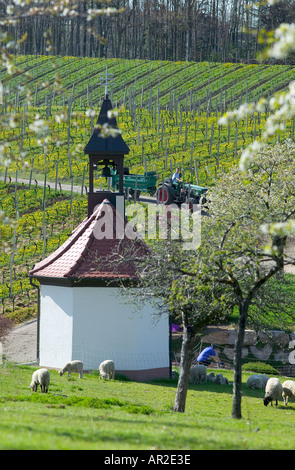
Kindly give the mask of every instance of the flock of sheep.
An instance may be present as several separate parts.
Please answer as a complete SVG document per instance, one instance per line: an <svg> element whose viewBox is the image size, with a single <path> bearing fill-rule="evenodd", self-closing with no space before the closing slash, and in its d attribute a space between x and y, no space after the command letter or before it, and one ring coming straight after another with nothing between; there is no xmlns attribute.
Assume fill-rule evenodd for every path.
<svg viewBox="0 0 295 470"><path fill-rule="evenodd" d="M43 393L47 393L49 388L50 380L50 373L47 368L42 368L37 370L32 374L32 378L30 386L31 390L35 392L37 391L38 385L40 385L41 391ZM68 376L70 378L72 373L78 373L80 378L83 378L83 362L78 360L68 362L59 372L60 377L61 376L68 372ZM113 360L105 360L100 364L99 368L100 378L114 379L115 375L115 366Z"/></svg>
<svg viewBox="0 0 295 470"><path fill-rule="evenodd" d="M284 401L284 405L287 405L289 398L295 401L295 382L291 380L287 380L282 384L278 378L268 378L268 376L264 374L260 374L256 375L253 375L248 378L246 385L251 389L265 389L265 393L263 401L265 406L274 401L277 407L279 398L282 396Z"/></svg>
<svg viewBox="0 0 295 470"><path fill-rule="evenodd" d="M229 380L225 377L224 377L222 373L220 373L216 375L212 372L211 373L207 375L207 369L205 365L204 365L199 364L192 367L191 366L189 380L190 382L195 384L199 384L202 382L206 383L208 379L210 381L211 381L216 384L227 385L229 385Z"/></svg>
<svg viewBox="0 0 295 470"><path fill-rule="evenodd" d="M287 380L282 384L278 378L270 378L264 374L254 374L247 379L246 386L250 389L265 389L265 394L263 400L265 406L274 401L277 407L279 398L283 396L284 405L288 405L288 400L290 399L295 401L295 382L291 380ZM229 385L229 380L220 373L216 375L212 372L207 375L207 367L199 364L192 367L190 371L190 382L196 384L205 383L209 380L216 384L224 384Z"/></svg>
<svg viewBox="0 0 295 470"><path fill-rule="evenodd" d="M286 380L282 385L278 378L269 378L264 374L254 374L247 379L246 386L250 389L265 389L265 394L263 400L265 407L270 403L272 404L274 401L277 407L278 401L282 395L284 402L287 406L289 398L295 401L295 382L291 380ZM209 380L216 384L226 385L230 385L229 380L220 373L216 375L212 372L207 375L207 367L199 364L192 367L190 371L190 382L196 384L205 383ZM50 380L50 373L46 368L42 368L35 371L32 376L30 387L36 393L39 384L42 393L47 393L49 388ZM67 363L59 372L60 376L68 372L68 378L73 373L78 373L80 378L83 378L83 362L76 360ZM100 378L114 379L115 375L115 368L113 360L104 360L99 367Z"/></svg>

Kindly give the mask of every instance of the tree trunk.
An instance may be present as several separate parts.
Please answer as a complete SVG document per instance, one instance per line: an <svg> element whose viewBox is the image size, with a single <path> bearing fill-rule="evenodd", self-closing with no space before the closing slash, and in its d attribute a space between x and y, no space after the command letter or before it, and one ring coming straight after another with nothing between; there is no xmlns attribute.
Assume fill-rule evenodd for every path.
<svg viewBox="0 0 295 470"><path fill-rule="evenodd" d="M184 412L189 381L190 369L192 360L194 340L195 340L195 334L190 326L186 325L186 322L183 322L183 337L181 350L181 354L180 373L178 382L176 395L173 410L179 412Z"/></svg>
<svg viewBox="0 0 295 470"><path fill-rule="evenodd" d="M233 418L240 419L242 418L241 410L242 392L242 350L244 341L244 337L248 310L248 305L243 302L239 307L239 319L237 337L235 342L234 351L234 373L233 392L232 415Z"/></svg>

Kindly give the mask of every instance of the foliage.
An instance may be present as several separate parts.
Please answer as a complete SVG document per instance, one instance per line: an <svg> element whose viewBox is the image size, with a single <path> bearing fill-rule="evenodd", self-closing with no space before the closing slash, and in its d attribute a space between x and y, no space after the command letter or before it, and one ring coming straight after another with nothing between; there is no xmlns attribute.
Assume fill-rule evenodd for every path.
<svg viewBox="0 0 295 470"><path fill-rule="evenodd" d="M249 371L261 374L274 375L280 375L278 371L275 368L268 364L263 362L258 362L258 361L253 363L252 362L244 363L242 367L243 372L244 371Z"/></svg>
<svg viewBox="0 0 295 470"><path fill-rule="evenodd" d="M235 167L227 175L223 175L215 187L210 204L210 218L202 223L202 243L200 249L203 253L203 262L195 267L195 273L201 273L202 280L210 286L215 283L224 286L223 295L228 297L239 309L239 318L234 360L235 380L233 407L233 417L241 418L241 377L242 349L245 330L248 320L250 305L263 293L273 297L273 304L280 308L278 291L264 289L270 279L278 274L282 275L285 264L294 264L295 260L292 251L289 255L286 250L287 238L285 230L269 236L267 230L263 230L263 225L275 223L282 225L294 217L294 188L293 184L294 162L293 155L294 143L289 141L283 145L269 146L257 155L247 172L242 173ZM293 317L294 307L289 310ZM294 303L294 295L289 301Z"/></svg>
<svg viewBox="0 0 295 470"><path fill-rule="evenodd" d="M175 405L178 411L184 411L185 397L191 361L193 341L198 330L228 314L236 306L239 310L238 330L234 353L235 381L233 407L233 416L241 419L241 379L242 349L246 325L250 315L253 324L257 318L261 326L260 310L266 318L272 306L278 317L282 320L281 288L288 282L272 282L271 289L267 289L269 281L277 275L284 276L283 269L285 265L295 263L293 252L287 253L285 249L287 242L285 235L265 238L262 223L285 222L292 217L295 211L294 174L294 142L287 141L284 145L270 146L256 157L247 173L241 173L238 168L234 167L226 173L221 174L210 194L209 217L205 217L200 221L202 236L201 244L197 250L185 250L181 241L171 240L162 242L159 249L154 250L154 256L145 261L145 275L142 282L149 288L154 296L162 300L164 306L180 316L183 330L180 374ZM294 296L292 292L288 299L288 315L294 320ZM250 309L255 304L256 309Z"/></svg>
<svg viewBox="0 0 295 470"><path fill-rule="evenodd" d="M208 272L215 269L220 270L224 277L224 284L230 284L235 275L240 279L242 291L247 292L248 287L264 273L268 271L269 267L266 262L275 261L280 255L282 247L278 245L279 241L276 237L266 237L261 227L263 222L284 221L292 217L294 210L293 167L293 154L294 144L288 141L284 145L268 146L265 151L257 156L247 174L240 173L238 169L234 168L227 174L220 175L220 179L210 195L210 212L211 218L202 219L202 241L201 248L208 251L210 246L215 246L214 257L212 253L212 263L207 261ZM284 252L284 263L292 263L293 257ZM223 188L227 188L226 193Z"/></svg>

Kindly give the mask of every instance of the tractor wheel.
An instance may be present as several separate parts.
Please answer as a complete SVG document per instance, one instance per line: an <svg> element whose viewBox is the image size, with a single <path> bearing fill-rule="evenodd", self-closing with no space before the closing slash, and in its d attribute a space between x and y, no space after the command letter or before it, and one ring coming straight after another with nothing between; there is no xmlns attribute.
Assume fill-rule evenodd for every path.
<svg viewBox="0 0 295 470"><path fill-rule="evenodd" d="M196 198L190 198L189 203L189 209L192 213L194 210L194 205L198 205L199 203L199 197L194 197Z"/></svg>
<svg viewBox="0 0 295 470"><path fill-rule="evenodd" d="M129 194L132 199L135 200L135 190L131 188L129 190ZM138 190L136 192L136 200L138 201L140 197L141 192L142 191Z"/></svg>
<svg viewBox="0 0 295 470"><path fill-rule="evenodd" d="M157 203L161 204L168 205L172 203L174 198L173 195L171 188L166 185L160 185L157 190L156 195Z"/></svg>

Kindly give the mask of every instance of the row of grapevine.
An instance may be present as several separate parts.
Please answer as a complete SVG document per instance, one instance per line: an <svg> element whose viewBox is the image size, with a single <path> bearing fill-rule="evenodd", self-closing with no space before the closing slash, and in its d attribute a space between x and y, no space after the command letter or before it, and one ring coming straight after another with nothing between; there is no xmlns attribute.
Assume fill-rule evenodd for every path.
<svg viewBox="0 0 295 470"><path fill-rule="evenodd" d="M157 170L159 177L166 176L170 173L170 161L173 167L181 165L182 169L191 172L194 168L192 162L196 161L199 168L199 175L201 184L206 185L212 184L212 175L222 168L225 172L233 163L238 161L240 149L261 135L261 130L265 122L267 114L259 114L235 125L220 127L218 123L218 116L186 112L181 110L177 114L161 109L151 114L148 109L136 108L134 115L127 109L122 110L118 121L123 137L130 149L130 153L125 159L125 165L130 167L132 173L141 173L146 170ZM20 136L22 144L22 151L26 153L27 169L23 168L20 162L15 162L7 169L3 167L0 171L6 178L15 176L16 172L21 176L33 180L43 180L45 172L48 181L55 182L56 188L62 182L81 185L81 191L88 183L84 176L88 174L88 161L83 152L83 148L90 136L91 130L91 120L83 113L63 122L52 122L51 129L57 140L65 143L58 147L54 141L47 146L46 155L26 126L25 131L21 137L21 129L14 129L3 131L4 138L11 141L11 147L15 153L19 152ZM280 138L294 137L294 121L285 123L286 129L284 135ZM74 156L74 150L81 144L81 148ZM102 183L97 174L97 184ZM73 125L69 128L69 122Z"/></svg>
<svg viewBox="0 0 295 470"><path fill-rule="evenodd" d="M8 211L12 219L18 222L15 226L0 226L1 238L11 240L11 250L0 255L2 274L0 282L0 297L3 309L11 308L14 312L24 297L29 304L35 297L26 274L33 264L57 248L86 214L86 198L82 196L87 190L88 161L82 150L89 138L96 118L86 116L85 111L90 108L98 112L104 92L103 74L106 70L113 77L110 94L114 106L121 106L118 122L123 137L130 149L129 155L125 159L125 166L129 166L132 173L142 173L148 170L156 170L160 179L170 174L176 166L180 166L186 178L205 186L213 185L218 171L225 171L238 161L240 150L261 134L268 112L256 115L235 125L220 127L218 123L219 116L228 108L250 100L256 100L286 87L292 79L293 67L289 66L171 62L63 57L16 57L16 65L22 68L23 72L9 78L4 70L0 70L0 77L4 87L4 98L0 110L4 117L12 111L18 111L22 116L19 125L0 129L0 141L8 141L11 152L22 157L7 167L0 167L0 175L7 184L0 184L0 208ZM50 122L50 134L55 137L44 146L30 129L30 120L37 113ZM21 87L28 78L33 98L30 106L26 101ZM78 194L71 191L65 195L61 190L61 184L66 182L72 185L79 185L80 190ZM56 73L62 79L64 86L63 93L55 93L50 87L57 78ZM294 120L285 123L285 131L281 138L294 137ZM96 172L94 184L98 187L107 187L109 183ZM29 186L22 185L19 178L28 178ZM64 119L53 119L60 113L64 113ZM54 189L50 189L48 182L54 182ZM22 163L22 159L28 164L25 168ZM42 182L42 188L38 187L38 181Z"/></svg>
<svg viewBox="0 0 295 470"><path fill-rule="evenodd" d="M25 309L25 314L31 314L35 311L36 303L36 295L35 290L30 284L28 272L34 264L56 249L67 239L69 234L85 216L87 205L87 199L75 194L72 198L70 193L52 191L46 186L42 188L34 186L30 189L23 184L7 183L0 183L0 199L2 207L9 213L11 219L18 223L11 225L2 225L0 228L2 240L10 240L10 250L2 251L0 257L1 276L0 281L0 297L3 308L17 320L20 314L23 321L24 306L29 307Z"/></svg>
<svg viewBox="0 0 295 470"><path fill-rule="evenodd" d="M77 156L74 150L79 143L82 147L94 124L94 118L86 119L84 110L89 107L98 111L104 88L99 75L107 68L114 78L111 93L113 104L124 104L119 121L125 139L131 149L128 163L136 171L142 171L144 167L162 172L167 169L167 163L191 165L193 147L193 158L202 166L208 166L210 172L218 170L220 161L225 164L235 159L240 148L250 141L258 133L265 116L256 116L255 122L241 123L234 129L218 128L217 119L228 106L235 106L242 102L267 96L275 90L285 87L292 78L293 67L284 66L203 63L132 61L114 59L68 58L43 57L18 57L18 62L31 77L30 87L35 91L34 106L29 108L18 89L25 79L25 73L17 75L6 83L2 113L12 109L23 110L24 118L18 127L2 131L1 139L10 141L13 152L25 154L31 171L41 175L47 172L50 180L58 174L59 180L81 183L87 161L81 151ZM56 137L48 147L45 154L29 131L29 113L39 112L46 119L54 116L66 103L64 122L51 124L51 131ZM53 91L48 93L46 84L50 84L57 70L65 84L65 94L53 96ZM21 164L10 167L10 172L21 171ZM56 145L56 141L63 142L61 146Z"/></svg>
<svg viewBox="0 0 295 470"><path fill-rule="evenodd" d="M111 97L115 103L123 104L130 109L130 97L137 107L144 107L151 110L151 104L157 100L161 108L165 107L171 111L171 107L175 108L176 104L187 112L194 102L195 107L207 112L209 102L213 113L216 108L215 100L221 113L223 106L235 105L241 98L247 100L267 94L286 86L292 77L294 67L285 65L211 63L128 60L118 59L99 59L66 57L30 56L22 59L18 57L18 65L23 67L22 72L12 79L6 75L4 69L0 71L2 81L5 85L5 104L19 106L24 98L18 88L29 77L30 88L34 91L34 106L64 105L71 97L75 106L83 108L91 105L97 105L104 95L104 85L101 75L107 69L113 77L113 83L111 91ZM64 83L65 91L61 96L53 96L53 92L48 90L47 84L52 83L57 73Z"/></svg>

